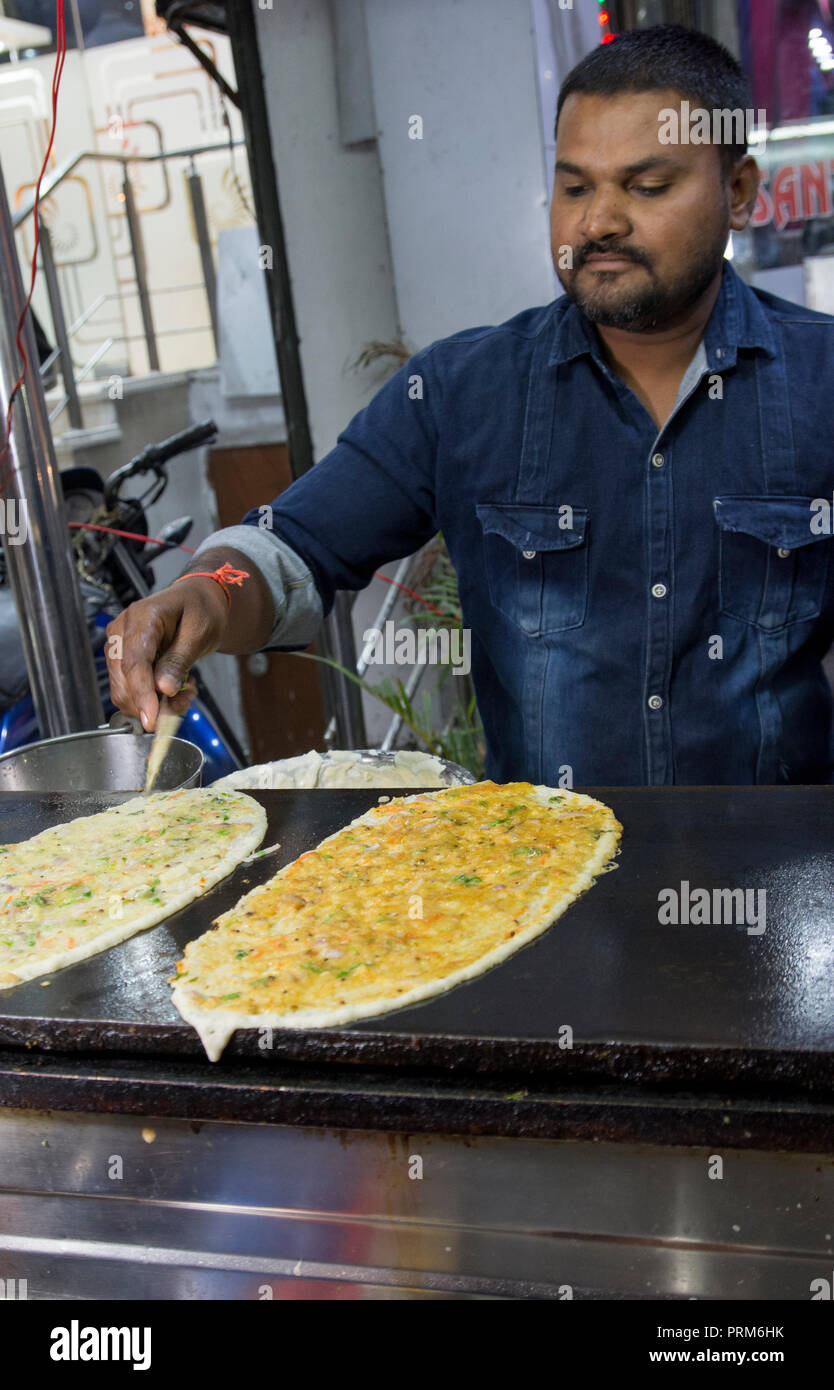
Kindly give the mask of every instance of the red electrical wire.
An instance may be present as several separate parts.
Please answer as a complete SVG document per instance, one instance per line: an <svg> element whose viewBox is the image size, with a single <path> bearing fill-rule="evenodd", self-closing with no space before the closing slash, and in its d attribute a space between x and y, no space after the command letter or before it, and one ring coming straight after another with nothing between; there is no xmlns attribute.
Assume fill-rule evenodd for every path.
<svg viewBox="0 0 834 1390"><path fill-rule="evenodd" d="M121 537L169 547L170 543L149 536L113 528L99 524L87 523L69 522L68 526L72 529L90 529ZM183 545L177 545L178 548L190 554L196 553L193 549Z"/></svg>
<svg viewBox="0 0 834 1390"><path fill-rule="evenodd" d="M438 608L411 589L404 585L380 572L376 572L375 577L381 579L385 582L394 585L403 592L415 599L429 609L441 616L449 619L452 621L460 621L460 618L446 613Z"/></svg>
<svg viewBox="0 0 834 1390"><path fill-rule="evenodd" d="M121 537L164 546L170 543L138 533L133 533L94 523L87 523L69 522L69 527L73 529L90 529ZM452 621L460 621L460 618L445 613L413 590L380 572L376 572L374 576L394 586L437 614ZM183 545L176 547L190 554L196 553L193 549Z"/></svg>
<svg viewBox="0 0 834 1390"><path fill-rule="evenodd" d="M37 270L37 258L39 246L39 233L38 214L41 186L52 151L56 131L58 95L67 50L64 9L64 0L56 0L56 59L53 72L52 91L52 116L49 142L36 184L33 212L34 226L34 239L29 292L18 321L16 337L16 346L23 364L20 374L9 396L6 418L6 441L0 456L1 467L9 454L12 426L12 412L15 399L24 382L29 366L28 358L21 336L33 294ZM0 478L0 494L4 491L9 479L6 474Z"/></svg>

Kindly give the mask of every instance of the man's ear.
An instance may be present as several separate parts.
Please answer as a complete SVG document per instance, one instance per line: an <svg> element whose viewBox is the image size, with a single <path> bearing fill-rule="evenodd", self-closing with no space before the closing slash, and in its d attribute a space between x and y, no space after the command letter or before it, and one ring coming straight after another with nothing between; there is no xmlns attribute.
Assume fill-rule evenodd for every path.
<svg viewBox="0 0 834 1390"><path fill-rule="evenodd" d="M744 155L735 165L728 179L730 202L730 225L733 230L741 231L747 226L755 207L761 172L755 159L749 155Z"/></svg>

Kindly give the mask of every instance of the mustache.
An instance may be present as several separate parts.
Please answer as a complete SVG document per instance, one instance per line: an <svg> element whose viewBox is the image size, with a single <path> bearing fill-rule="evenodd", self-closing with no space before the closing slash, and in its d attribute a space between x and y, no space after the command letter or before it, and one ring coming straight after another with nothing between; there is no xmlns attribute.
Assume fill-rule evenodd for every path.
<svg viewBox="0 0 834 1390"><path fill-rule="evenodd" d="M574 259L574 268L577 269L582 267L587 259L596 255L605 255L627 259L643 265L647 264L645 257L631 248L619 248L608 245L601 245L594 243L588 243L576 252Z"/></svg>

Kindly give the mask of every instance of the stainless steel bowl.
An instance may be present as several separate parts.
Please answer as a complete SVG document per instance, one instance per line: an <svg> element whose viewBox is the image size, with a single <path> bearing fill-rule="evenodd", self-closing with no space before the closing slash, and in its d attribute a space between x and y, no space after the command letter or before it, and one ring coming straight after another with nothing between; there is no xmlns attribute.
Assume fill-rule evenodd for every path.
<svg viewBox="0 0 834 1390"><path fill-rule="evenodd" d="M0 791L50 792L55 791L107 791L139 793L144 790L147 763L153 739L153 733L136 734L124 729L97 729L39 741L0 755ZM183 739L174 738L153 787L159 791L201 786L205 759L201 750Z"/></svg>

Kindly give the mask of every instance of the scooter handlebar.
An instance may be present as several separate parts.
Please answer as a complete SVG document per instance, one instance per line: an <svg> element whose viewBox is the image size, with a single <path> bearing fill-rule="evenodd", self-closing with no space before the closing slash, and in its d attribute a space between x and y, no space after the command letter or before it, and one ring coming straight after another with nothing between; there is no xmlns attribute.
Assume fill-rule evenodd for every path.
<svg viewBox="0 0 834 1390"><path fill-rule="evenodd" d="M107 508L112 508L121 486L129 477L142 472L156 471L169 460L178 455L214 440L219 429L213 420L208 420L184 430L157 444L150 444L141 453L113 473L104 483L104 500Z"/></svg>
<svg viewBox="0 0 834 1390"><path fill-rule="evenodd" d="M218 427L212 419L193 426L155 445L150 445L135 459L130 462L136 468L157 466L180 454L206 443L213 441L218 432Z"/></svg>

